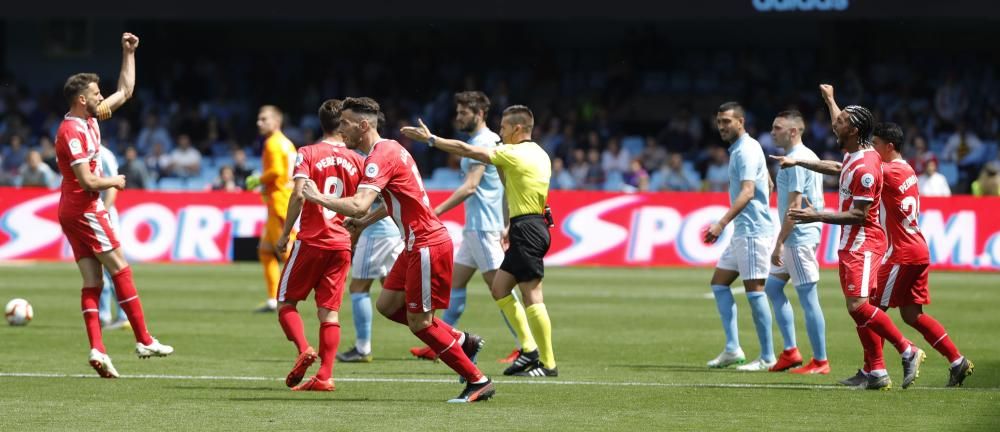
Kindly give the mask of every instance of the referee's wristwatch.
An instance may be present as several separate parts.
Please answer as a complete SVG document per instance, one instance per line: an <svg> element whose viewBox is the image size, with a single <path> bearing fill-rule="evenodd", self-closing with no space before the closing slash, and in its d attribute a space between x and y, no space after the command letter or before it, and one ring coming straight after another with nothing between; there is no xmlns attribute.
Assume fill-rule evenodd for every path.
<svg viewBox="0 0 1000 432"><path fill-rule="evenodd" d="M433 146L434 148L437 137L435 135L431 135L428 139L428 143L432 148Z"/></svg>

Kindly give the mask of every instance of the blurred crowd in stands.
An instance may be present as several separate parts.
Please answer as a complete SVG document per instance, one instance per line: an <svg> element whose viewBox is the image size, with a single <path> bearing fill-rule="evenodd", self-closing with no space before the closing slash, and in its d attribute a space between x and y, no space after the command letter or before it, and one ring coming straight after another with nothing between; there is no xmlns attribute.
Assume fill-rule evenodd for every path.
<svg viewBox="0 0 1000 432"><path fill-rule="evenodd" d="M747 130L771 154L780 154L769 135L774 113L790 108L801 110L807 119L802 141L824 159L842 159L817 89L818 82L834 83L838 102L869 105L881 119L902 124L906 137L902 152L920 176L921 191L925 196L958 194L999 195L997 136L1000 132L1000 85L995 62L945 52L901 51L889 56L824 57L813 50L791 49L773 51L677 50L665 61L634 40L631 51L614 51L607 62L578 50L550 56L551 51L525 49L529 66L465 67L461 57L433 53L407 63L407 68L391 68L379 62L360 62L347 67L276 73L264 76L240 73L247 61L237 58L177 60L157 59L155 66L141 63L135 98L110 120L102 123L103 144L117 155L129 188L169 190L243 190L246 177L259 169L260 137L255 135L254 117L260 103L278 103L286 111L283 131L299 147L319 139L319 122L314 110L325 98L367 94L379 100L388 119L382 135L400 141L417 159L428 189L451 189L462 182L458 160L399 135L398 128L421 118L440 135L460 137L451 125L453 92L468 89L483 89L493 100L488 124L496 130L501 109L512 103L528 104L536 113L535 140L553 157L552 189L620 191L726 191L728 152L714 128L715 109L724 100L738 100L747 107ZM57 82L47 91L30 91L8 73L0 90L0 185L57 187L59 178L53 145L54 134L66 108ZM277 102L254 92L258 79L283 93ZM101 84L106 94L114 84L110 75ZM834 190L837 180L827 176L826 188Z"/></svg>

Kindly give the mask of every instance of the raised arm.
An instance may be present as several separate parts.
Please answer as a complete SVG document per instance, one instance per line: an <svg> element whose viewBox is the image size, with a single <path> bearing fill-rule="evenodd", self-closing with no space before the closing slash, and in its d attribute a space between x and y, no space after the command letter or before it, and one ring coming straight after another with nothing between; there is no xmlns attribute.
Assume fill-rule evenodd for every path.
<svg viewBox="0 0 1000 432"><path fill-rule="evenodd" d="M834 89L832 85L826 84L821 84L819 87L822 97L828 108L830 113L832 124L839 116L841 111L834 98Z"/></svg>
<svg viewBox="0 0 1000 432"><path fill-rule="evenodd" d="M400 131L408 138L427 143L444 151L452 154L477 160L485 164L492 164L491 159L493 148L486 148L478 146L472 146L459 140L449 139L438 137L432 134L422 120L418 119L419 126L409 126L401 128Z"/></svg>
<svg viewBox="0 0 1000 432"><path fill-rule="evenodd" d="M779 162L781 168L785 169L799 166L818 173L829 175L839 175L842 168L842 162L823 160L800 160L784 156L769 156L773 159Z"/></svg>
<svg viewBox="0 0 1000 432"><path fill-rule="evenodd" d="M118 81L116 91L107 97L98 107L98 116L101 121L111 117L111 113L119 108L132 96L135 83L135 52L139 44L139 37L127 32L122 35L122 63Z"/></svg>

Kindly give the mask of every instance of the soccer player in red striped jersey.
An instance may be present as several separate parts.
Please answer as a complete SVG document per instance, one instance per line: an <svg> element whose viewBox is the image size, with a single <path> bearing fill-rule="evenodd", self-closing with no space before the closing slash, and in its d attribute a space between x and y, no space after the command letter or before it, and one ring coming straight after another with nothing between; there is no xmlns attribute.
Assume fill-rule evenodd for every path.
<svg viewBox="0 0 1000 432"><path fill-rule="evenodd" d="M344 226L344 215L305 201L302 191L307 180L323 186L323 193L336 197L353 195L357 190L363 161L360 155L346 147L339 132L341 100L327 100L321 105L318 114L324 135L321 142L298 149L292 176L294 184L281 234L276 244L279 253L285 255L296 220L301 214L300 229L282 273L277 294L279 323L287 338L294 343L298 351L297 359L285 382L294 391L333 391L335 387L332 377L333 365L340 339L339 309L351 260L352 236ZM315 292L315 299L320 326L318 354L309 344L304 334L302 319L296 308L298 302L306 299L311 291ZM305 373L318 357L322 362L316 375L302 383Z"/></svg>
<svg viewBox="0 0 1000 432"><path fill-rule="evenodd" d="M929 269L929 252L927 243L919 227L920 196L915 172L901 155L901 146L904 141L902 129L897 124L885 122L876 126L874 133L874 147L883 160L884 186L882 192L882 215L889 241L889 247L878 275L878 286L870 300L883 310L893 307L898 307L904 322L920 332L929 344L950 362L948 387L961 386L967 376L972 374L974 365L960 353L943 326L933 317L923 312L923 305L930 304L928 277ZM873 355L881 357L881 342Z"/></svg>
<svg viewBox="0 0 1000 432"><path fill-rule="evenodd" d="M889 389L891 382L882 359L874 356L876 345L881 346L881 339L887 340L895 346L903 359L903 388L909 387L918 375L920 365L925 357L924 352L904 337L886 313L869 302L869 296L878 288L877 277L886 249L886 235L879 221L881 192L883 187L882 162L877 152L871 148L871 137L875 118L867 108L855 105L840 109L834 100L832 86L822 84L819 88L830 110L834 133L846 154L842 163L831 161L800 161L783 157L776 157L783 167L800 166L825 174L840 176L840 200L839 213L818 213L812 207L789 210L789 217L799 223L822 222L843 226L838 251L840 278L849 313L855 321L869 370L866 376L863 370L846 382L865 389Z"/></svg>
<svg viewBox="0 0 1000 432"><path fill-rule="evenodd" d="M101 134L97 120L106 120L131 97L135 81L135 51L140 43L137 36L125 32L122 36L123 59L117 90L105 99L98 86L99 79L96 74L82 73L69 77L64 86L64 94L70 108L59 128L55 142L58 165L63 178L58 213L59 222L71 247L83 280L81 307L91 349L88 362L102 378L115 378L119 376L106 352L102 337L98 306L103 283L102 268L106 268L111 275L120 307L124 310L132 327L136 341L136 353L141 358L170 355L174 348L160 343L148 333L141 304L134 283L131 269L126 261L108 212L100 198L99 191L114 188L120 190L126 185L124 176L103 177L99 157L101 146Z"/></svg>
<svg viewBox="0 0 1000 432"><path fill-rule="evenodd" d="M370 98L346 98L341 113L341 132L348 147L369 154L364 162L364 172L356 195L343 198L321 192L313 182L307 180L304 191L305 198L339 214L376 221L388 214L398 226L406 245L383 284L383 290L377 302L378 311L395 322L406 325L422 341L434 350L437 357L467 381L466 387L458 397L448 401L455 403L470 403L489 399L495 392L492 382L470 360L482 346L482 339L475 335L458 331L434 316L434 310L447 308L449 303L453 262L453 245L447 230L435 214L424 189L419 171L410 153L396 141L380 138L377 129L380 106ZM372 218L368 211L379 194L386 205Z"/></svg>

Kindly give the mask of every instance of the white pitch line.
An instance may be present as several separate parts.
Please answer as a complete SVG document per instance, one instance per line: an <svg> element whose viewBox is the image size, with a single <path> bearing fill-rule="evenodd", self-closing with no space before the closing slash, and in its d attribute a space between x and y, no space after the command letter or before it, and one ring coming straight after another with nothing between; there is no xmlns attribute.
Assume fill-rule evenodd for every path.
<svg viewBox="0 0 1000 432"><path fill-rule="evenodd" d="M633 387L692 388L772 389L852 390L850 388L838 385L810 384L723 383L680 383L634 382L578 381L554 380L494 380L498 384L551 385ZM224 381L282 381L284 378L253 376L215 376L209 375L199 376L177 375L122 375L121 379L195 380ZM356 377L336 377L335 380L339 382L378 383L437 383L452 384L456 383L456 379L396 378ZM100 378L92 374L80 374L0 372L0 378ZM964 391L985 391L989 392L1000 391L1000 387L989 387L987 388L963 388ZM957 390L941 387L916 387L907 391L918 390Z"/></svg>

